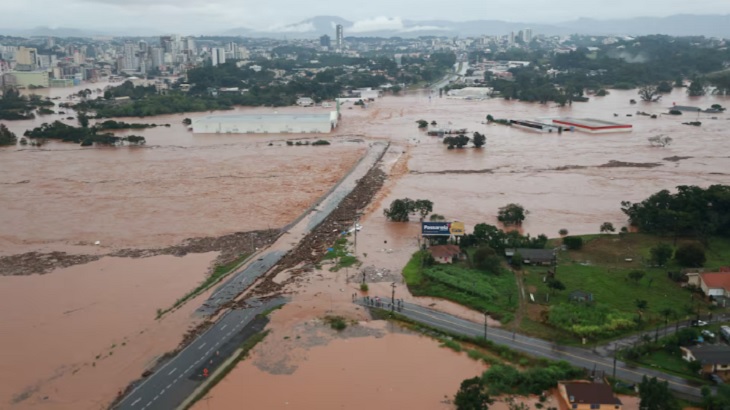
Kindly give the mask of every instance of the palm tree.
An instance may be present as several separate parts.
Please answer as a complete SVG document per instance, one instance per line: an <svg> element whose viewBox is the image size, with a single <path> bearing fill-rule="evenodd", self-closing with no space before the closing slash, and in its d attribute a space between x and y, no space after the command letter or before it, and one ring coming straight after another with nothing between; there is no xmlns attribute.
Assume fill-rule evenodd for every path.
<svg viewBox="0 0 730 410"><path fill-rule="evenodd" d="M670 316L674 318L676 316L676 312L671 308L666 307L668 308L664 308L659 312L664 316L665 320L665 337L667 333L668 318L670 317Z"/></svg>

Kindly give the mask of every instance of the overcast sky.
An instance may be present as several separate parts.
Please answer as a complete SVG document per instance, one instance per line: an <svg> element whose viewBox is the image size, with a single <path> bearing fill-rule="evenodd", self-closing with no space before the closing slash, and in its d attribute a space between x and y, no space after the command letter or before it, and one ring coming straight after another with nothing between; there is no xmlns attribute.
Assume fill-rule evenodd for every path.
<svg viewBox="0 0 730 410"><path fill-rule="evenodd" d="M534 23L560 22L585 17L602 19L644 16L664 16L683 13L694 14L730 14L730 0L452 0L447 2L432 0L254 0L15 0L1 0L0 13L0 33L2 28L65 27L96 30L130 28L148 28L170 33L193 34L220 32L233 28L246 27L262 30L294 23L319 15L339 16L352 21L363 21L367 24L378 17L417 20L433 19L464 20L490 19Z"/></svg>

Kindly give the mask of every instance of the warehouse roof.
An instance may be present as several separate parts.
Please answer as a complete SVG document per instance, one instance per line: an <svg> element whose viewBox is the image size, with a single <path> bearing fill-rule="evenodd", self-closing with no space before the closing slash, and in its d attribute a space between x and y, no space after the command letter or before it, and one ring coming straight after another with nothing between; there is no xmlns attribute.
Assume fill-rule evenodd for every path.
<svg viewBox="0 0 730 410"><path fill-rule="evenodd" d="M261 114L239 115L214 115L196 118L194 121L200 123L212 122L213 123L248 123L269 122L288 122L311 123L316 123L326 121L330 121L332 115L328 112L323 114Z"/></svg>

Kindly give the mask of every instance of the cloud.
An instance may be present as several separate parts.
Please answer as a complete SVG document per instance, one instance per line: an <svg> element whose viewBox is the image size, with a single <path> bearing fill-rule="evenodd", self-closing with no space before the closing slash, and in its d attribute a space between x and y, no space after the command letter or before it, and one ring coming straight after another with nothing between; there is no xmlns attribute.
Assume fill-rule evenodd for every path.
<svg viewBox="0 0 730 410"><path fill-rule="evenodd" d="M264 31L270 32L285 33L303 33L315 31L316 29L313 23L309 22L304 23L282 26L278 26L270 27Z"/></svg>
<svg viewBox="0 0 730 410"><path fill-rule="evenodd" d="M391 18L383 16L357 21L352 26L346 30L353 33L380 31L399 31L404 28L403 23L400 17L395 17Z"/></svg>
<svg viewBox="0 0 730 410"><path fill-rule="evenodd" d="M428 31L448 31L449 29L445 27L433 26L413 26L411 27L410 27L399 30L401 32L408 33L406 32Z"/></svg>

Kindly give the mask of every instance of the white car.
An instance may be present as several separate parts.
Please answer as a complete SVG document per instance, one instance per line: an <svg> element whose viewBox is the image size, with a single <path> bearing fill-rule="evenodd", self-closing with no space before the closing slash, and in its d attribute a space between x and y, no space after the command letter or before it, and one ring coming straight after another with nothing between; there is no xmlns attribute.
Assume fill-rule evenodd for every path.
<svg viewBox="0 0 730 410"><path fill-rule="evenodd" d="M708 330L704 330L700 333L704 336L710 339L714 339L715 338L715 334L712 332Z"/></svg>

